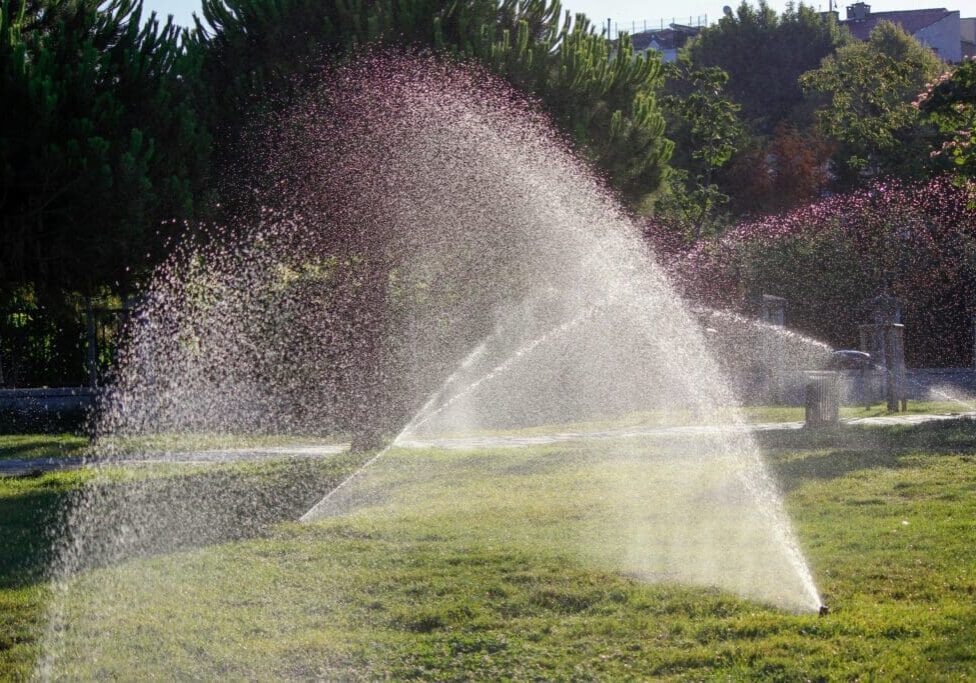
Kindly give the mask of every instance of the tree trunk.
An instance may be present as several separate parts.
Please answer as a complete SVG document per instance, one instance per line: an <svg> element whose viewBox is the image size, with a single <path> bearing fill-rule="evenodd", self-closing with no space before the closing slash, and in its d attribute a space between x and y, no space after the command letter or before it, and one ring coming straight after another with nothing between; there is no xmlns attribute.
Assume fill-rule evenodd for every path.
<svg viewBox="0 0 976 683"><path fill-rule="evenodd" d="M388 292L390 266L386 259L378 258L360 262L357 266L350 266L346 290L349 327L346 348L351 356L344 389L340 394L342 401L346 402L346 419L351 435L351 451L356 452L378 450L386 445L397 418L396 401L394 395L394 366L388 334L390 325Z"/></svg>

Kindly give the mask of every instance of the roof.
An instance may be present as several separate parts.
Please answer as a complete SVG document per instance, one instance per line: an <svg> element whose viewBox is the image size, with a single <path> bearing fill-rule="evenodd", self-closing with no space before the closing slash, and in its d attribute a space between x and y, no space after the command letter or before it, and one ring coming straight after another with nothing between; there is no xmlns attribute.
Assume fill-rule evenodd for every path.
<svg viewBox="0 0 976 683"><path fill-rule="evenodd" d="M840 23L848 28L853 37L863 41L867 40L872 29L880 22L887 21L900 25L908 34L914 34L927 27L939 22L947 16L958 13L944 8L879 12L872 12L864 20L844 20Z"/></svg>
<svg viewBox="0 0 976 683"><path fill-rule="evenodd" d="M700 27L694 27L672 24L668 28L639 32L631 35L631 40L635 50L640 51L651 48L660 50L680 48L686 43L689 37L696 35L700 31Z"/></svg>

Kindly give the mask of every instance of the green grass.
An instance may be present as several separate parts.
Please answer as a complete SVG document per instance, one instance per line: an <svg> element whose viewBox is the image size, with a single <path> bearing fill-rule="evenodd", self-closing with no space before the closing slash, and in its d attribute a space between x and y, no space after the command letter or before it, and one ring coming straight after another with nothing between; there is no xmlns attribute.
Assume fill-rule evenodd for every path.
<svg viewBox="0 0 976 683"><path fill-rule="evenodd" d="M26 459L83 455L88 445L88 438L75 434L7 434L0 436L0 459Z"/></svg>
<svg viewBox="0 0 976 683"><path fill-rule="evenodd" d="M171 484L185 493L222 491L220 503L202 510L211 521L181 547L172 539L151 539L115 563L83 572L69 605L73 633L66 646L80 649L68 678L223 678L562 679L965 680L976 675L976 424L967 423L761 434L762 444L786 494L786 503L831 614L825 618L784 612L713 589L639 581L581 554L566 537L569 530L590 537L570 515L599 480L576 445L467 454L419 453L398 472L417 486L390 490L396 506L427 490L424 478L432 474L454 482L453 495L405 514L389 514L378 508L307 526L287 522L323 489L357 465L353 459L318 464L282 463L178 472L170 470L107 478L100 486L131 487L131 494L165 501ZM0 679L25 677L31 670L46 593L42 544L33 542L44 519L55 519L60 499L92 475L75 471L0 483ZM541 499L536 492L557 485L575 495ZM485 493L483 508L470 500L474 487ZM662 443L642 454L647 457L677 446ZM601 444L622 454L636 445ZM609 466L629 466L623 455ZM430 470L417 463L447 464ZM113 598L127 596L124 608Z"/></svg>

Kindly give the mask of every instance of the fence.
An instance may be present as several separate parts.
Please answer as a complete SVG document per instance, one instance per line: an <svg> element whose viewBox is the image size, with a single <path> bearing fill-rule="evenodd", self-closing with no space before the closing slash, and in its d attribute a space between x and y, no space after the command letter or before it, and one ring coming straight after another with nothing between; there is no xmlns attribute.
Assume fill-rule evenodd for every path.
<svg viewBox="0 0 976 683"><path fill-rule="evenodd" d="M635 20L623 20L619 21L609 18L604 18L602 22L603 31L608 31L612 40L619 37L620 33L625 32L631 35L642 32L662 30L673 24L701 28L708 26L708 15L699 15L697 16L680 16L668 18Z"/></svg>
<svg viewBox="0 0 976 683"><path fill-rule="evenodd" d="M103 379L111 367L128 312L122 308L92 306L80 304L57 309L29 308L0 310L0 388L95 386Z"/></svg>

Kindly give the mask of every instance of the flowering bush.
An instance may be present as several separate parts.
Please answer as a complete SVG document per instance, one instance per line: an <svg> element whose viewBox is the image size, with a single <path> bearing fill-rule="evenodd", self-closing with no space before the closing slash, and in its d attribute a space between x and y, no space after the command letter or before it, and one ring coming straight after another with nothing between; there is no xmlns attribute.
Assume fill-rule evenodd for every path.
<svg viewBox="0 0 976 683"><path fill-rule="evenodd" d="M976 184L957 185L944 177L918 186L885 181L851 194L833 196L789 212L742 223L716 240L700 242L687 251L657 248L686 297L704 305L732 309L748 309L755 297L766 292L789 299L789 326L839 347L855 347L858 343L858 325L869 317L865 302L883 291L902 299L909 364L939 366L971 363L972 321L976 307ZM663 230L647 230L652 242Z"/></svg>

